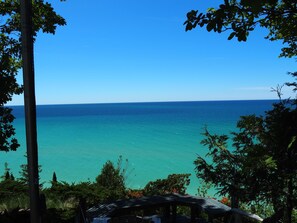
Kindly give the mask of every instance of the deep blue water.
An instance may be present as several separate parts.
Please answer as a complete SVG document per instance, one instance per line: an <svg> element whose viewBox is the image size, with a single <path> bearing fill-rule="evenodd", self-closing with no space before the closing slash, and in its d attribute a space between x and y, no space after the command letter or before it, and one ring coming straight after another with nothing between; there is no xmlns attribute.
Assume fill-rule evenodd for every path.
<svg viewBox="0 0 297 223"><path fill-rule="evenodd" d="M272 108L272 100L260 100L258 101L227 101L183 102L135 103L101 104L57 105L41 105L37 107L38 127L39 162L42 166L41 180L48 183L51 179L54 170L57 174L58 180L73 182L88 180L93 181L100 171L103 164L108 160L116 161L121 154L124 159L128 158L130 174L127 180L128 186L135 188L143 187L148 181L163 178L172 173L192 173L191 183L188 192L194 195L199 185L195 176L193 162L198 154L203 155L208 151L200 145L203 129L206 125L210 131L221 134L225 134L235 130L236 123L240 116L251 114L264 114L265 110ZM8 162L13 173L17 176L21 164L26 162L25 157L25 134L23 106L13 106L15 117L15 126L21 147L17 152L2 153L0 157L0 167L4 167L4 162Z"/></svg>
<svg viewBox="0 0 297 223"><path fill-rule="evenodd" d="M258 114L270 108L274 100L245 100L241 101L209 101L187 102L157 102L135 103L117 103L95 104L76 104L54 105L37 105L37 115L39 118L46 117L58 117L89 116L105 115L109 116L122 115L132 116L136 115L159 114L185 114L193 116L213 116L218 112L222 114L222 116L229 115L237 117L241 115L250 114ZM23 106L11 106L14 110L14 115L18 118L24 118Z"/></svg>

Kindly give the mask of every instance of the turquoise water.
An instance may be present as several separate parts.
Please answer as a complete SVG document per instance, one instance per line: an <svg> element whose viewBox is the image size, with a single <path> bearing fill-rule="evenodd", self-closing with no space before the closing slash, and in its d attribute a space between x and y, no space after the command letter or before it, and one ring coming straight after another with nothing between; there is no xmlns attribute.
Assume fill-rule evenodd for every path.
<svg viewBox="0 0 297 223"><path fill-rule="evenodd" d="M47 183L51 180L54 170L59 180L68 182L93 181L100 171L103 165L107 160L116 161L120 155L129 160L127 186L133 188L142 188L148 181L166 177L170 173L192 173L191 184L188 189L188 193L195 194L199 185L195 175L193 162L198 154L203 155L208 151L200 145L203 129L206 125L214 133L227 133L235 130L236 122L241 115L254 114L264 114L265 110L270 109L273 101L269 100L264 101L237 101L191 102L139 103L101 104L66 105L44 105L38 106L38 130L39 162L42 166L41 181ZM15 124L18 139L21 146L17 152L1 153L0 160L0 173L4 171L4 162L8 163L14 175L18 177L19 166L26 162L25 156L25 136L23 106L14 106L14 113L16 117Z"/></svg>

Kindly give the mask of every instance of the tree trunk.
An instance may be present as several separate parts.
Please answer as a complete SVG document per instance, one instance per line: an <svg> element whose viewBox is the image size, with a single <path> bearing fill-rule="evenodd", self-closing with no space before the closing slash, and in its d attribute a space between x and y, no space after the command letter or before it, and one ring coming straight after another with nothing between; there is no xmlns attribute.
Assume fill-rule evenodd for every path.
<svg viewBox="0 0 297 223"><path fill-rule="evenodd" d="M292 219L293 203L293 188L292 177L290 177L288 181L288 185L287 186L288 190L286 200L286 207L284 215L285 220L284 218L284 221L286 223L292 223Z"/></svg>
<svg viewBox="0 0 297 223"><path fill-rule="evenodd" d="M22 48L23 73L24 91L25 120L26 122L26 134L27 156L28 167L29 181L30 209L31 223L41 223L39 192L38 162L37 134L36 117L35 85L34 76L34 60L32 20L32 0L20 0L21 16L21 26Z"/></svg>

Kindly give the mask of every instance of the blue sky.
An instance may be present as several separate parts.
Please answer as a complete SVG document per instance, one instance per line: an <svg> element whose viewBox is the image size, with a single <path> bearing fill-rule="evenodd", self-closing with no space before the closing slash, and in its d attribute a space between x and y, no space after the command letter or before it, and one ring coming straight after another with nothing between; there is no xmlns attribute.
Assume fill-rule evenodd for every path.
<svg viewBox="0 0 297 223"><path fill-rule="evenodd" d="M60 15L65 17L68 26L58 28L55 35L39 34L35 47L36 98L38 104L93 103L120 102L171 101L265 99L271 99L277 96L269 90L277 85L293 79L285 73L289 71L296 71L296 63L295 59L278 58L282 46L280 42L271 42L263 38L268 31L259 29L250 34L248 41L244 43L239 43L235 40L227 41L227 34L208 33L205 29L196 29L186 33L183 23L186 19L186 13L192 9L204 10L209 7L218 5L221 1L177 0L90 0L83 1L71 0L64 2L55 0L49 1ZM10 104L23 104L23 96L16 96ZM284 89L285 96L290 92ZM19 79L21 83L22 78L20 73Z"/></svg>

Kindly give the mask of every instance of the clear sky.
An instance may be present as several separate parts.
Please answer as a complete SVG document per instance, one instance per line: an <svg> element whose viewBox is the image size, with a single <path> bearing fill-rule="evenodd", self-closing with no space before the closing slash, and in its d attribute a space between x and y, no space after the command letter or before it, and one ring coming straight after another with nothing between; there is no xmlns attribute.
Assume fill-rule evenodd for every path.
<svg viewBox="0 0 297 223"><path fill-rule="evenodd" d="M271 42L263 38L268 31L259 29L252 33L246 43L239 43L235 40L227 41L227 34L208 33L204 28L186 32L183 24L186 19L186 13L192 9L204 10L209 7L218 5L221 1L181 0L70 0L63 2L52 0L50 2L59 14L67 20L67 26L57 28L56 35L40 34L35 45L36 96L38 104L91 103L122 102L167 101L224 100L259 99L269 99L276 98L276 94L271 92L271 87L293 80L286 72L291 71L296 71L296 63L295 59L278 58L282 46L280 42ZM10 104L23 104L23 96L16 96ZM22 78L20 73L19 79L21 83Z"/></svg>

